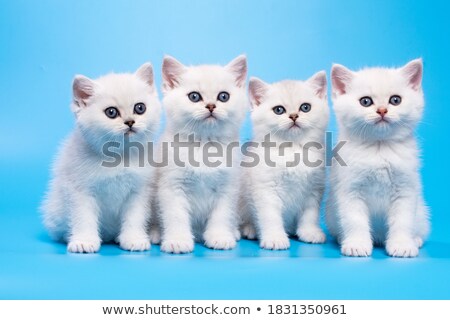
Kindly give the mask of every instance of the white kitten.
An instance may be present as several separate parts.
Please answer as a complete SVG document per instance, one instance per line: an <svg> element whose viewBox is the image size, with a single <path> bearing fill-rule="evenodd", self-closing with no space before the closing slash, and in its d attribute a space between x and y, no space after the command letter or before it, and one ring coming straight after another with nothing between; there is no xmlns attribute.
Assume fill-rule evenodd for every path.
<svg viewBox="0 0 450 320"><path fill-rule="evenodd" d="M145 63L133 74L110 74L93 81L83 76L76 76L73 83L73 102L71 107L76 117L76 128L65 142L54 165L53 172L54 177L50 184L48 194L42 205L44 223L50 233L55 239L68 242L68 251L93 253L99 250L101 242L116 240L124 250L149 250L150 244L147 229L149 218L149 182L152 172L151 168L140 163L144 154L138 155L135 146L129 153L129 163L125 162L125 153L124 138L131 143L140 143L143 147L144 153L147 152L147 142L152 140L159 125L161 108L153 82L153 70L151 64ZM110 148L109 153L114 152L123 159L113 167L106 167L105 163L111 164L112 159L105 154L104 145L113 142L121 145L117 148Z"/></svg>
<svg viewBox="0 0 450 320"><path fill-rule="evenodd" d="M302 241L312 243L323 243L326 238L319 224L319 211L325 183L325 159L324 136L329 116L329 109L326 96L327 90L326 74L322 70L306 81L283 81L269 85L256 78L251 79L249 85L249 93L253 107L252 116L254 131L254 142L260 143L256 151L262 162L258 165L244 170L243 187L245 196L241 201L241 211L243 218L242 235L248 238L259 237L261 248L270 249L287 249L289 245L288 235L295 235ZM265 136L270 134L270 141L277 143L275 147L270 149L270 159L277 164L273 168L267 164L267 152L260 146ZM292 165L296 152L300 159L299 164ZM280 145L290 142L290 146L284 147ZM310 144L314 144L310 149L306 150Z"/></svg>
<svg viewBox="0 0 450 320"><path fill-rule="evenodd" d="M424 203L419 172L418 148L414 134L415 128L421 119L424 103L421 84L422 78L422 62L419 58L398 69L372 68L354 72L340 65L334 65L332 69L333 97L334 106L339 126L339 141L348 141L341 151L341 156L348 166L333 166L331 178L331 193L328 201L327 222L330 232L340 241L342 254L352 256L371 256L373 244L385 244L388 255L400 257L413 257L418 255L419 250L429 230L428 210Z"/></svg>
<svg viewBox="0 0 450 320"><path fill-rule="evenodd" d="M213 144L224 149L232 142L239 142L239 130L248 108L248 104L245 91L245 83L247 68L245 56L240 56L225 66L207 65L187 67L171 57L165 57L163 64L163 76L164 106L167 112L167 126L161 142L173 142L178 133L180 141L188 141L188 136L193 134L198 145L191 154L199 163L199 167L188 161L188 148L179 148L179 158L186 164L182 168L175 160L174 149L169 146L168 166L160 169L158 176L158 201L162 225L162 238L161 251L177 253L191 252L194 247L194 240L203 242L208 247L216 249L229 249L234 247L239 236L237 229L236 205L238 194L237 182L238 178L238 158L234 149L233 165L225 166L226 151L219 159L224 164L218 167L207 166L202 160L204 147Z"/></svg>

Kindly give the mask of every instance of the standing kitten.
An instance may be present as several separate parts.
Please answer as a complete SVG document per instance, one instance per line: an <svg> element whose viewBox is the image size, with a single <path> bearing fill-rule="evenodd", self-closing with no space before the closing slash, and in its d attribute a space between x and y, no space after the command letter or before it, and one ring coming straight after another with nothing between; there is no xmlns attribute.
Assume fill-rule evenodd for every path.
<svg viewBox="0 0 450 320"><path fill-rule="evenodd" d="M242 180L245 194L241 204L241 211L243 220L242 233L244 237L250 238L259 237L261 248L270 249L287 249L289 245L288 235L295 235L302 241L312 243L324 243L326 238L319 224L319 210L325 184L324 149L324 134L328 123L329 111L326 94L327 92L326 75L322 70L306 81L283 81L269 85L256 78L251 79L249 85L249 93L253 107L252 116L255 142L261 143L266 135L270 135L270 141L277 143L270 151L270 160L277 164L274 168L260 162L256 167L248 168ZM267 156L261 145L256 152L262 162ZM292 165L288 164L294 160L296 152L300 158L299 163ZM288 142L292 145L283 148ZM312 143L316 144L307 150ZM316 161L322 161L319 165Z"/></svg>
<svg viewBox="0 0 450 320"><path fill-rule="evenodd" d="M193 135L195 141L198 145L190 155L200 163L197 167L188 161L188 148L179 148L179 155L174 154L175 148L169 148L168 158L169 162L168 167L161 168L158 180L158 201L162 225L162 236L161 251L179 253L191 252L194 247L194 240L203 242L208 247L216 249L230 249L234 247L238 238L236 210L238 167L236 163L230 166L223 165L218 167L208 166L202 160L204 147L214 144L223 150L224 154L219 159L224 162L227 147L230 143L239 141L239 130L248 108L248 104L245 91L245 84L247 69L246 58L240 55L226 66L207 65L187 67L171 57L164 58L162 71L163 75L164 106L167 112L167 125L162 141L173 143L178 135L180 141L188 141L188 137ZM175 162L178 157L186 164L181 166ZM235 154L233 160L238 160Z"/></svg>
<svg viewBox="0 0 450 320"><path fill-rule="evenodd" d="M160 122L160 105L153 81L153 70L151 64L145 63L133 74L110 74L93 81L83 76L76 76L73 83L73 102L71 107L76 117L76 128L65 142L54 165L53 176L47 196L42 206L44 222L49 232L55 239L68 242L68 252L98 252L102 241L117 240L123 249L140 251L150 249L150 243L147 228L149 217L149 192L148 187L152 172L151 168L139 164L139 156L135 150L130 150L128 167L124 160L124 140L128 139L130 143L140 143L147 151L147 144L154 136ZM120 144L119 148L111 148L110 151L121 154L122 161L112 168L101 164L112 160L104 154L103 146L109 142Z"/></svg>
<svg viewBox="0 0 450 320"><path fill-rule="evenodd" d="M418 59L412 61L402 68L396 69L372 68L354 72L340 65L334 65L332 69L333 96L334 106L340 130L339 139L347 142L340 155L348 166L336 166L332 167L331 192L328 203L327 222L330 232L340 241L342 254L350 256L371 256L373 244L385 244L387 253L391 256L402 257L413 257L417 255L429 230L428 210L424 203L419 172L418 148L414 134L415 128L421 119L424 105L421 83L422 79L422 61Z"/></svg>

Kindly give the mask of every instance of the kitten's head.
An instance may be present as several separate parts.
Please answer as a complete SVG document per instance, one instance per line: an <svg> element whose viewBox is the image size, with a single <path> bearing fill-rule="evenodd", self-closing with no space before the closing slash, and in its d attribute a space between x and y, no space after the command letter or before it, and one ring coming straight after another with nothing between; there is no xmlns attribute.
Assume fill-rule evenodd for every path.
<svg viewBox="0 0 450 320"><path fill-rule="evenodd" d="M164 98L163 103L168 115L168 124L174 133L183 133L187 134L194 133L200 136L233 136L237 135L248 105L245 93L245 84L247 72L246 56L241 55L225 66L212 65L186 66L168 55L164 59L162 69Z"/></svg>
<svg viewBox="0 0 450 320"><path fill-rule="evenodd" d="M310 140L316 141L322 138L328 122L329 109L327 102L327 88L326 73L322 70L311 77L311 78L305 81L295 81L287 80L272 84L268 84L257 78L251 78L249 84L249 94L253 109L252 116L255 134L260 138L270 133L272 137L284 140L295 142L301 141L306 142Z"/></svg>
<svg viewBox="0 0 450 320"><path fill-rule="evenodd" d="M145 63L134 74L111 74L92 80L84 76L76 75L73 82L73 97L72 110L76 117L78 127L88 142L98 147L108 141L123 141L125 135L131 141L148 141L158 129L160 118L160 105L153 81L153 70L150 63Z"/></svg>
<svg viewBox="0 0 450 320"><path fill-rule="evenodd" d="M367 140L395 140L402 139L411 134L421 118L424 104L421 84L422 80L422 59L417 59L398 69L378 68L369 68L354 72L341 65L332 65L332 83L334 108L341 128L351 136L357 138Z"/></svg>

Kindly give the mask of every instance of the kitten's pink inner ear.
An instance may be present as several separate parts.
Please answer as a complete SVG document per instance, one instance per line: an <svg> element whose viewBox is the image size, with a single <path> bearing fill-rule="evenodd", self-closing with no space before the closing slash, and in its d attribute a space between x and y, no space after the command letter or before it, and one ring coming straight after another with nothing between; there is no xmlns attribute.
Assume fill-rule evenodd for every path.
<svg viewBox="0 0 450 320"><path fill-rule="evenodd" d="M74 100L80 103L86 104L86 100L90 98L94 93L95 84L94 81L86 77L81 75L77 75L74 79L73 84L73 94Z"/></svg>
<svg viewBox="0 0 450 320"><path fill-rule="evenodd" d="M135 73L138 77L144 81L151 87L153 87L154 81L153 67L152 67L151 63L146 63L139 67L139 68Z"/></svg>
<svg viewBox="0 0 450 320"><path fill-rule="evenodd" d="M322 98L326 97L327 91L327 85L326 72L324 71L320 71L314 75L308 80L316 90L316 92L315 92L318 97Z"/></svg>
<svg viewBox="0 0 450 320"><path fill-rule="evenodd" d="M249 82L249 94L252 106L259 106L262 102L267 92L268 88L268 84L257 78L251 78Z"/></svg>
<svg viewBox="0 0 450 320"><path fill-rule="evenodd" d="M345 94L349 85L353 78L353 74L352 71L341 65L337 64L335 64L332 68L331 75L333 91L333 93L340 94Z"/></svg>
<svg viewBox="0 0 450 320"><path fill-rule="evenodd" d="M423 73L423 64L421 59L415 59L403 67L402 70L403 73L406 77L410 86L415 90L417 90L421 88Z"/></svg>
<svg viewBox="0 0 450 320"><path fill-rule="evenodd" d="M162 69L163 81L163 89L167 90L175 88L179 83L179 77L186 71L186 67L174 58L169 56L166 56L163 61Z"/></svg>
<svg viewBox="0 0 450 320"><path fill-rule="evenodd" d="M227 68L234 74L236 81L236 83L238 87L242 87L245 85L245 81L247 76L247 60L245 55L240 55L229 63L226 67Z"/></svg>

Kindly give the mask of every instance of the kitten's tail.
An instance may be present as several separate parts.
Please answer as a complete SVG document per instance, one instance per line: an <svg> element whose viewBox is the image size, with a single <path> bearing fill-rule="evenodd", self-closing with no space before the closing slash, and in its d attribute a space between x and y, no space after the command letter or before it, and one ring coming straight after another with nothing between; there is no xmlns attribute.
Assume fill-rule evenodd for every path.
<svg viewBox="0 0 450 320"><path fill-rule="evenodd" d="M67 237L68 223L65 212L65 204L64 204L60 193L58 196L58 191L50 189L43 201L41 205L40 210L43 222L44 225L52 239L63 242L67 241Z"/></svg>

